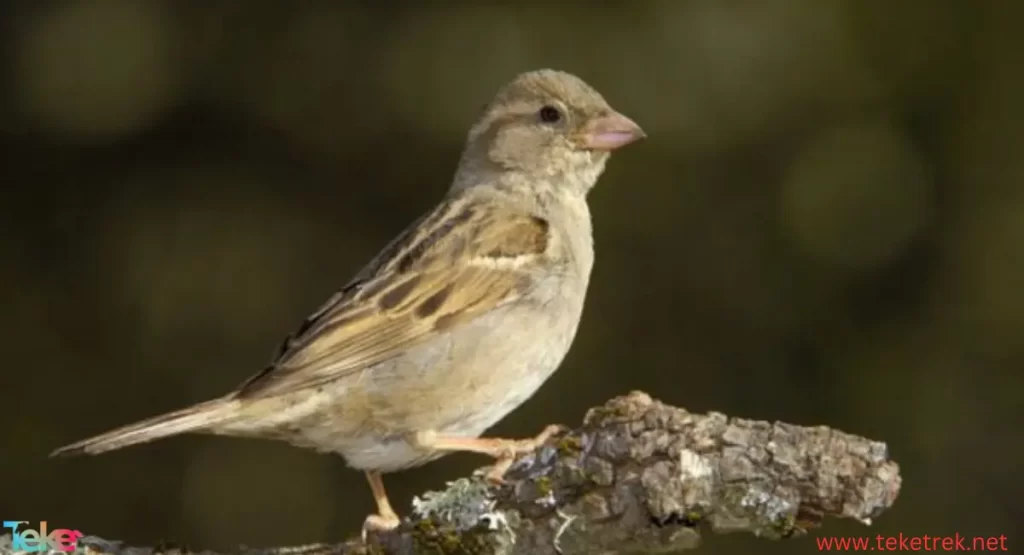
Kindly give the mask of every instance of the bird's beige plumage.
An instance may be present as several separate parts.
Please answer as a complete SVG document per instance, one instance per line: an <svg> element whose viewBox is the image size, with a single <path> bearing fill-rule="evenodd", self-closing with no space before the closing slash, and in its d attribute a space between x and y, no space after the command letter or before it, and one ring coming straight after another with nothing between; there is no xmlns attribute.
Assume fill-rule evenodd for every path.
<svg viewBox="0 0 1024 555"><path fill-rule="evenodd" d="M444 203L414 225L331 300L309 318L296 334L286 340L272 365L242 386L237 394L242 397L278 395L332 381L363 370L455 326L522 297L532 289L534 277L529 269L546 257L554 262L558 255L548 252L549 228L546 219L497 206L490 206L464 197Z"/></svg>
<svg viewBox="0 0 1024 555"><path fill-rule="evenodd" d="M530 441L478 437L487 429L528 399L560 365L578 329L594 257L587 195L603 171L609 152L645 136L637 124L611 109L603 97L576 76L548 69L523 73L501 89L470 132L454 178L444 200L400 234L352 280L289 336L266 368L223 397L133 424L58 449L55 454L94 454L186 432L275 439L343 456L350 466L366 471L379 509L367 519L364 530L392 528L400 523L384 492L380 474L417 466L453 451L474 451L497 459L489 477L499 480L516 454L533 449L556 430L552 426Z"/></svg>

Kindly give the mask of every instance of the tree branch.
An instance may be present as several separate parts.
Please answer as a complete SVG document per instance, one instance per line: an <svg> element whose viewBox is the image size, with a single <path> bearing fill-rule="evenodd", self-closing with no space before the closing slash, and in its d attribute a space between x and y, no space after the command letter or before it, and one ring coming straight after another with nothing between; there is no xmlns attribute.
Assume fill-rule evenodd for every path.
<svg viewBox="0 0 1024 555"><path fill-rule="evenodd" d="M830 429L731 418L719 413L699 415L655 401L643 392L632 392L589 411L581 427L550 442L536 453L519 459L507 475L508 483L500 487L488 486L479 475L458 480L442 492L431 492L414 500L412 518L393 532L372 535L366 545L355 539L342 544L240 551L247 555L469 553L480 554L565 554L635 552L658 552L696 548L701 527L716 533L744 531L766 538L791 538L819 525L825 516L855 519L867 524L895 501L901 484L898 465L888 458L887 445ZM81 540L96 553L116 555L147 555L167 549L131 548L95 538ZM10 538L1 538L0 555L10 554Z"/></svg>

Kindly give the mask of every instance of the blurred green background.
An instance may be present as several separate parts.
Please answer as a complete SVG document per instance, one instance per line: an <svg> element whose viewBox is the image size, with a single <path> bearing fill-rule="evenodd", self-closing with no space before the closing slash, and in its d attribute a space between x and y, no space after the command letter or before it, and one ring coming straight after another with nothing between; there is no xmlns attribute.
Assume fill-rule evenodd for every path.
<svg viewBox="0 0 1024 555"><path fill-rule="evenodd" d="M527 435L552 422L579 423L586 408L635 388L692 410L834 427L888 442L905 475L902 496L873 527L831 521L820 534L1009 534L1023 521L1024 275L1024 3L1007 0L692 0L524 3L392 3L97 0L5 2L2 6L0 313L2 319L0 515L147 545L163 538L211 548L337 540L355 532L373 503L362 476L334 458L271 442L190 436L84 459L48 460L50 449L96 432L221 394L263 366L280 340L400 230L444 194L467 128L498 87L520 71L549 66L579 74L647 130L650 139L618 154L591 196L598 258L583 325L566 363L537 396L494 429L495 434ZM386 479L397 508L406 515L410 498L487 462L460 454ZM743 536L707 537L705 553L811 553L813 540L768 544Z"/></svg>

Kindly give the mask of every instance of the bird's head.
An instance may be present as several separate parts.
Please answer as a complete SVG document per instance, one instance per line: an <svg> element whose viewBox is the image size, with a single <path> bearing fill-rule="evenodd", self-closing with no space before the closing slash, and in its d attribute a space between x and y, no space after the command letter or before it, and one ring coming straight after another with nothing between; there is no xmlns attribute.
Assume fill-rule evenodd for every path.
<svg viewBox="0 0 1024 555"><path fill-rule="evenodd" d="M559 182L580 188L584 193L593 186L603 169L610 152L645 137L645 133L634 121L612 109L600 93L576 76L560 71L545 69L521 74L501 88L480 119L470 130L461 165L468 173L501 172L518 174L531 181Z"/></svg>

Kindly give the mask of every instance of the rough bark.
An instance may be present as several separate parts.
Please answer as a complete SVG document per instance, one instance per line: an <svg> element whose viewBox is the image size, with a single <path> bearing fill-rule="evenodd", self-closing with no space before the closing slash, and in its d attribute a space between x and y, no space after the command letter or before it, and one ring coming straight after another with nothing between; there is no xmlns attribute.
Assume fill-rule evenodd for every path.
<svg viewBox="0 0 1024 555"><path fill-rule="evenodd" d="M344 543L280 548L238 550L248 555L465 553L482 554L534 554L651 553L692 549L699 544L699 530L721 533L743 531L768 539L793 538L820 524L825 516L855 519L867 524L894 503L902 483L897 464L889 459L886 444L829 429L733 418L718 413L696 414L658 402L645 393L635 392L589 410L582 426L551 441L536 453L517 460L504 486L489 486L477 475L451 483L444 492L430 492L415 500L411 518L394 532L371 535L365 545L355 538ZM190 552L176 547L135 548L92 537L79 541L93 553L124 555ZM10 537L0 538L0 555L10 554Z"/></svg>

